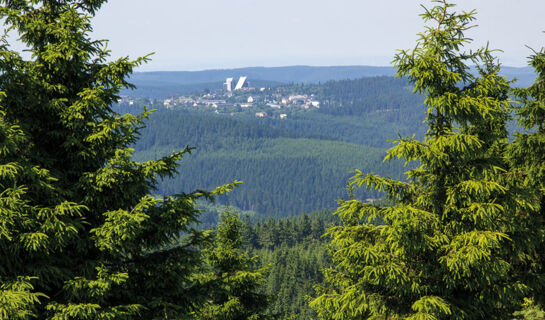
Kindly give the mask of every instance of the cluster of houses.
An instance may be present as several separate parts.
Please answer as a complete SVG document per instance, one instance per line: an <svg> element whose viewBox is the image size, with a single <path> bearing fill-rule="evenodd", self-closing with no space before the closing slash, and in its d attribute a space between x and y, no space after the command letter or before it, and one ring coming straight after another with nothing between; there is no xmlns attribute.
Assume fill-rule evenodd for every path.
<svg viewBox="0 0 545 320"><path fill-rule="evenodd" d="M239 107L242 109L246 109L254 107L277 109L279 110L287 108L296 107L305 109L314 108L320 108L320 102L316 100L311 96L303 95L292 95L284 97L278 97L274 95L257 94L253 94L246 97L239 97L238 99L234 96L224 97L213 94L206 94L198 97L182 96L174 98L165 99L163 102L164 107L169 108L173 108L177 106L192 107L205 107L220 108ZM264 112L257 112L256 117L265 117L268 115Z"/></svg>
<svg viewBox="0 0 545 320"><path fill-rule="evenodd" d="M263 118L273 116L280 119L286 119L290 108L306 109L315 108L320 108L320 102L315 98L314 94L288 94L287 90L281 87L275 88L253 88L248 85L247 77L243 76L238 79L235 84L234 78L227 78L223 86L223 90L220 90L185 96L172 97L158 101L167 109L171 109L179 107L192 108L212 108L216 113L225 112L232 114L239 112L253 112L255 116ZM128 97L124 97L118 102L133 105L135 101Z"/></svg>
<svg viewBox="0 0 545 320"><path fill-rule="evenodd" d="M136 103L136 99L128 96L122 96L118 99L117 103L121 104L125 104L131 106L135 104Z"/></svg>
<svg viewBox="0 0 545 320"><path fill-rule="evenodd" d="M256 117L265 118L263 117L267 117L270 115L266 112L256 112L255 115ZM282 113L278 115L279 120L280 119L287 119L287 114L283 113Z"/></svg>
<svg viewBox="0 0 545 320"><path fill-rule="evenodd" d="M223 90L219 91L204 93L201 95L183 96L166 99L162 102L165 108L174 108L178 106L189 107L210 107L216 109L216 113L219 113L218 109L234 109L230 111L241 112L250 111L252 107L258 107L255 117L269 117L274 113L277 118L284 119L288 118L288 113L279 113L283 109L287 109L293 107L297 107L305 109L316 108L320 108L320 102L313 95L301 94L285 94L280 88L253 88L248 85L247 77L244 76L239 78L235 85L234 78L227 78L223 86ZM271 108L271 112L262 111Z"/></svg>
<svg viewBox="0 0 545 320"><path fill-rule="evenodd" d="M212 95L208 94L201 97L190 97L182 96L175 98L171 98L163 100L163 106L167 108L173 108L177 106L189 106L196 107L203 106L217 108L221 106L230 106L234 105L229 103L224 99L218 99Z"/></svg>

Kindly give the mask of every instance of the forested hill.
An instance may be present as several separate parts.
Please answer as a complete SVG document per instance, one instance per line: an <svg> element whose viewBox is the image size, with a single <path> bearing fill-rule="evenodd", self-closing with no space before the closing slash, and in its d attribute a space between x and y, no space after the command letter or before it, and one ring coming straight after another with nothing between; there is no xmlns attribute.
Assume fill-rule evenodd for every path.
<svg viewBox="0 0 545 320"><path fill-rule="evenodd" d="M256 211L261 216L290 216L321 209L334 208L338 199L347 196L346 184L354 169L400 178L406 169L398 162L383 162L386 150L393 145L390 140L401 136L424 135L422 124L424 117L425 107L421 96L413 94L404 81L390 77L375 77L351 80L331 81L320 84L301 84L283 85L273 90L272 96L306 95L321 102L320 108L304 109L301 104L275 109L266 105L243 108L237 107L172 107L168 110L160 103L156 106L159 110L152 114L135 147L137 160L153 159L189 145L196 148L191 155L186 155L181 162L180 174L161 183L157 192L164 195L197 189L209 189L240 179L244 184L221 201L246 210ZM288 114L287 118L281 120L273 116L255 117L257 110L267 113L282 112ZM361 191L360 197L373 199L381 196L373 191ZM120 106L123 111L138 109L138 105ZM241 93L243 101L250 94L257 98L256 93Z"/></svg>
<svg viewBox="0 0 545 320"><path fill-rule="evenodd" d="M393 68L387 67L361 66L330 66L326 67L308 66L288 66L286 67L257 67L230 69L195 71L149 72L136 72L131 77L131 82L137 86L137 90L125 90L123 94L141 97L166 97L173 94L186 94L196 90L211 89L221 89L226 78L233 77L247 76L253 86L260 87L292 83L315 83L333 80L351 79L363 77L394 76Z"/></svg>
<svg viewBox="0 0 545 320"><path fill-rule="evenodd" d="M240 145L246 139L306 138L311 139L334 139L315 133L277 128L262 123L218 115L211 113L193 113L182 111L162 110L154 113L152 117L147 121L147 125L135 147L138 152L155 148L172 147L179 148L183 144L196 147L198 152L212 151L226 146L224 141L229 140Z"/></svg>
<svg viewBox="0 0 545 320"><path fill-rule="evenodd" d="M320 109L321 112L337 115L361 116L376 112L386 112L403 109L411 112L410 109L422 106L423 102L423 97L417 94L413 94L411 88L405 79L398 79L391 77L374 77L372 78L363 78L351 80L329 81L321 85L315 86L319 99L323 100L324 102ZM389 119L393 122L401 120L405 121L401 114L390 112L399 116L395 119ZM418 113L418 110L412 110L412 113ZM312 90L312 85L308 88ZM405 112L403 115L408 116Z"/></svg>
<svg viewBox="0 0 545 320"><path fill-rule="evenodd" d="M296 115L286 121L265 121L269 125L291 130L317 133L348 142L377 147L386 148L391 146L390 140L397 137L397 135L410 136L414 134L420 138L426 133L422 124L426 108L423 102L423 97L413 93L406 80L389 77L370 77L350 80L330 81L320 84L302 84L285 86L294 92L301 92L314 95L321 103L320 108L310 113Z"/></svg>
<svg viewBox="0 0 545 320"><path fill-rule="evenodd" d="M355 169L399 176L404 168L398 163L383 163L384 149L343 142L305 134L280 130L245 121L238 121L214 115L197 115L173 111L162 111L153 115L147 127L143 132L141 141L136 145L136 158L140 160L156 158L189 145L197 147L196 151L182 160L179 175L162 183L158 191L162 194L171 194L194 189L209 189L238 179L245 183L229 195L226 201L245 210L252 210L263 214L275 216L288 216L323 208L333 208L338 198L346 196L346 181ZM379 196L376 192L368 192L362 196L370 198Z"/></svg>
<svg viewBox="0 0 545 320"><path fill-rule="evenodd" d="M122 94L140 97L161 98L179 94L187 94L195 91L207 89L213 90L222 88L222 85L226 78L233 77L247 76L252 85L256 87L262 87L293 83L314 84L322 82L383 76L391 77L395 75L394 69L390 67L364 66L287 66L285 67L257 67L195 71L172 71L138 72L131 75L130 80L137 88L136 90L123 90ZM504 66L501 73L509 79L518 79L516 85L527 86L535 79L535 74L531 68L525 67L521 68Z"/></svg>
<svg viewBox="0 0 545 320"><path fill-rule="evenodd" d="M146 72L137 72L131 75L131 80L136 83L140 82L151 83L158 83L165 82L179 84L190 84L223 81L228 77L233 77L248 76L249 79L256 79L280 82L285 83L315 83L333 80L353 79L363 77L390 76L394 76L394 69L389 67L361 66L329 66L325 67L317 66L288 66L284 67L255 67L231 69L224 69L197 71Z"/></svg>
<svg viewBox="0 0 545 320"><path fill-rule="evenodd" d="M171 82L170 77L166 76L163 72L159 72L157 76L148 74L147 73L130 81L138 87L133 90L126 89L122 90L122 95L129 95L134 97L149 98L167 98L173 96L193 93L193 92L205 90L222 90L225 79L209 82L185 83L185 81L180 81L180 83L174 79ZM252 85L258 87L275 86L283 84L283 83L275 81L262 80L252 79Z"/></svg>

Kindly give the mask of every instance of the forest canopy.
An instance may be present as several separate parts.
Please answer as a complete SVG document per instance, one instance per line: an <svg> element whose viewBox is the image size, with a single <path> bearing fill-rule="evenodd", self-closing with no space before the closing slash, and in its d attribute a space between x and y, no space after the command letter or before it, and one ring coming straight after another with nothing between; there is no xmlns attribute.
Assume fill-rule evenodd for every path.
<svg viewBox="0 0 545 320"><path fill-rule="evenodd" d="M105 41L91 39L91 20L106 0L0 0L0 16L6 29L17 33L30 52L28 59L12 48L5 37L0 44L0 319L266 319L280 316L316 316L322 319L504 319L541 315L545 296L545 50L534 51L528 59L538 78L529 88L515 88L500 73L501 66L489 46L471 52L464 49L471 41L464 33L474 26L474 12L459 12L445 0L438 0L421 14L426 25L414 49L398 51L394 61L398 77L406 77L419 97L389 96L396 101L416 106L424 97L426 133L422 137L400 136L386 155L386 160L400 159L409 163L404 180L356 170L349 181L347 197L339 201L333 218L326 211L292 219L249 221L230 211L220 215L218 225L207 231L200 228L197 201L213 201L241 184L235 180L219 187L181 190L157 197L160 180L168 178L191 179L210 168L204 163L185 176L177 171L194 149L189 146L178 151L161 153L156 159L136 162L134 146L151 112L119 114L113 108L123 90L133 88L127 77L148 58L111 60ZM315 166L315 172L328 170L327 162L338 156L353 165L353 158L378 153L377 149L358 150L358 146L270 127L245 125L238 135L219 138L218 143L236 140L250 131L257 139L240 146L240 153L266 146L279 154L295 149L290 175L297 180L297 167L319 145L327 145ZM357 93L362 81L335 81L322 87L332 98L320 113L325 115L362 116L361 106L381 108ZM367 201L358 197L358 187L386 197L380 201ZM513 116L522 129L510 136L506 126ZM330 180L308 181L324 189L332 188ZM298 202L297 185L284 199ZM217 121L218 126L237 127L237 121ZM314 296L308 309L304 305L304 293ZM276 159L263 155L275 170ZM205 121L193 116L195 129ZM388 90L369 86L369 92ZM390 87L406 87L392 80ZM263 139L276 138L274 145ZM241 164L253 171L252 163ZM272 204L258 203L268 209Z"/></svg>

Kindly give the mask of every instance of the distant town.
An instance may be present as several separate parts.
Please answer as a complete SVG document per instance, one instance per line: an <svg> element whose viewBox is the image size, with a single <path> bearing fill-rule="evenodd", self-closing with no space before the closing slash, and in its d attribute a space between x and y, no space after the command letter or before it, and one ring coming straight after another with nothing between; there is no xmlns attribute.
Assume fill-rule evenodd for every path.
<svg viewBox="0 0 545 320"><path fill-rule="evenodd" d="M187 95L175 96L163 99L154 99L153 101L126 96L122 96L118 103L125 106L140 105L144 104L155 108L159 107L169 109L188 109L214 112L218 114L227 114L234 115L238 113L251 114L256 117L266 118L285 119L294 112L304 112L304 110L315 109L320 108L321 102L316 98L314 94L307 94L302 92L298 92L293 86L261 87L258 88L250 86L247 76L242 76L236 81L232 78L227 78L223 85L223 89L217 90L205 90Z"/></svg>

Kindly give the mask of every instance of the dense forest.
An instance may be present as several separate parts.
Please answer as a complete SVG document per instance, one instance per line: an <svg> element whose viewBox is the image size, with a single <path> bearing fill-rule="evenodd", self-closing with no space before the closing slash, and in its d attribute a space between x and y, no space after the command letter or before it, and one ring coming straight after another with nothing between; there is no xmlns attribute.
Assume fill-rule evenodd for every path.
<svg viewBox="0 0 545 320"><path fill-rule="evenodd" d="M318 100L322 102L320 108L309 112L297 113L282 121L268 118L262 119L246 119L251 121L285 130L318 135L332 139L355 143L363 145L384 148L389 148L391 144L389 140L397 138L398 134L410 136L414 135L421 137L425 134L425 128L422 124L425 112L425 106L421 96L412 92L405 80L391 77L370 77L350 80L330 81L320 84L300 84L284 85L280 87L283 92L313 95Z"/></svg>
<svg viewBox="0 0 545 320"><path fill-rule="evenodd" d="M473 26L475 12L456 12L446 0L437 1L421 15L427 26L412 49L398 51L393 62L399 81L386 77L284 85L283 90L319 96L323 104L306 101L288 119L252 117L251 112L227 113L182 109L138 112L141 105L124 114L116 103L123 100L121 94L134 87L128 78L149 57L110 59L106 40L92 40L92 19L107 0L15 1L0 0L0 16L6 29L17 33L30 55L11 49L9 36L0 45L0 320L161 319L231 320L300 319L401 319L418 320L543 319L545 302L545 96L545 49L534 50L528 60L538 79L525 88L501 75L500 64L489 46L467 52L462 49L472 41L463 34ZM395 139L391 148L376 139L388 136ZM313 79L312 70L301 66L298 70ZM509 121L516 121L519 129L509 133ZM280 67L278 77L286 76L286 70Z"/></svg>
<svg viewBox="0 0 545 320"><path fill-rule="evenodd" d="M417 94L413 94L411 87L407 85L407 80L384 76L382 77L371 77L333 81L328 81L322 84L306 84L292 85L288 87L294 92L299 92L311 94L315 94L319 101L323 101L319 111L325 113L335 115L366 116L378 111L389 112L398 116L388 120L391 121L409 121L414 119L403 117L403 114L395 112L399 109L407 111L414 115L422 115L423 97Z"/></svg>
<svg viewBox="0 0 545 320"><path fill-rule="evenodd" d="M310 319L317 314L308 305L309 298L316 295L314 285L324 283L323 269L331 266L328 244L331 238L324 236L328 228L339 224L340 219L330 211L322 210L310 213L284 218L262 218L253 211L243 211L233 206L227 206L199 201L198 208L203 211L194 227L210 230L216 230L220 224L224 215L235 215L241 218L240 234L241 248L247 252L248 256L256 258L256 267L267 269L260 291L273 299L265 312L279 319Z"/></svg>
<svg viewBox="0 0 545 320"><path fill-rule="evenodd" d="M256 119L252 113L238 114L234 116L227 113L226 117L241 119L261 125L276 127L299 134L295 137L305 136L329 138L371 146L390 147L389 139L396 138L398 134L423 136L425 128L422 123L426 111L422 96L413 93L406 80L389 77L370 77L351 80L331 81L320 84L296 84L284 85L271 88L285 94L304 94L311 95L322 104L320 108L306 112L292 113L288 118L281 121L269 118L262 118ZM121 104L115 106L115 110L121 113L134 113L141 112L144 106L161 110L166 110L162 103L154 103L154 99L147 99L130 106ZM184 113L204 113L196 108L187 108L182 110L175 110ZM157 126L152 117L149 121L148 128ZM215 130L213 126L217 125L218 120L212 119L211 130ZM167 134L172 125L168 124L163 132ZM148 140L147 135L143 135L141 139ZM213 110L205 114L214 114ZM144 142L149 146L150 141Z"/></svg>
<svg viewBox="0 0 545 320"><path fill-rule="evenodd" d="M329 211L323 210L294 217L275 219L270 218L259 220L253 219L237 209L232 207L215 206L208 208L207 214L213 213L216 218L228 212L235 213L244 219L240 234L244 248L250 256L258 257L259 266L267 268L267 274L261 290L263 294L274 297L266 312L280 319L310 319L317 315L308 305L309 298L317 295L313 287L317 284L322 284L324 280L323 269L332 265L328 252L329 237L324 237L327 228L339 224L340 219ZM219 218L216 223L220 222Z"/></svg>
<svg viewBox="0 0 545 320"><path fill-rule="evenodd" d="M308 305L309 298L317 295L313 287L317 284L322 284L324 280L322 270L332 264L327 249L328 238L322 237L327 227L333 225L337 219L333 219L331 212L322 211L311 214L307 214L296 217L276 220L264 220L253 225L247 224L243 234L249 253L258 256L263 266L269 266L269 272L263 289L264 293L276 296L268 311L282 319L311 319L315 314Z"/></svg>
<svg viewBox="0 0 545 320"><path fill-rule="evenodd" d="M421 97L411 92L405 81L387 77L371 78L330 82L314 85L285 85L282 90L314 94L326 102L324 107L313 111L295 114L292 118L281 120L266 118L262 119L247 115L233 116L185 110L167 110L162 108L152 114L135 147L137 160L155 159L175 150L179 150L188 146L196 148L189 157L184 158L181 163L181 174L161 183L158 190L158 194L169 194L192 189L206 189L236 180L245 182L236 191L220 201L234 205L244 210L255 211L263 215L283 217L326 208L334 208L337 199L346 197L346 182L353 170L358 169L399 178L407 170L400 161L383 162L385 150L391 146L390 140L400 135L422 137L426 127L422 126L424 107ZM364 198L374 199L380 197L379 192L358 190L358 195ZM136 110L142 106L134 105ZM126 105L122 111L127 111Z"/></svg>
<svg viewBox="0 0 545 320"><path fill-rule="evenodd" d="M229 195L227 199L219 198L223 202L227 202L244 210L249 210L272 216L290 216L325 208L334 208L337 199L346 196L346 182L353 170L360 169L398 177L406 170L400 162L382 162L384 155L384 149L343 142L299 130L283 130L260 123L217 116L170 111L153 113L136 147L135 157L139 160L155 159L187 145L196 147L192 154L181 161L180 174L161 183L158 190L159 194L170 194L193 189L207 189L236 180L244 181L242 185ZM380 193L372 191L358 193L365 198L378 198Z"/></svg>

